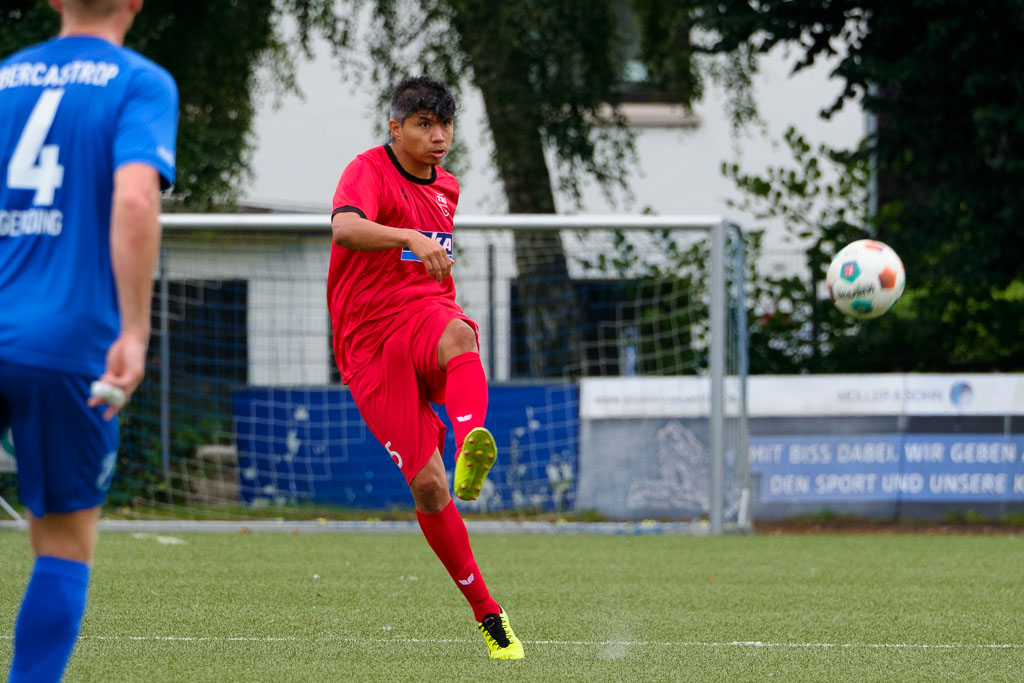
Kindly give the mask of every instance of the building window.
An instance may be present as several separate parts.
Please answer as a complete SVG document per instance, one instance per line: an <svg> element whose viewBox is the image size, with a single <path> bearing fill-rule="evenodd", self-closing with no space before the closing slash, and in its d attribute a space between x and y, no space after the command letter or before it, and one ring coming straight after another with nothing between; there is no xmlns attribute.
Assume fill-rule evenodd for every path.
<svg viewBox="0 0 1024 683"><path fill-rule="evenodd" d="M620 99L620 110L631 127L641 128L660 127L695 127L701 124L700 117L690 108L689 103L697 82L690 59L689 22L684 14L687 10L668 6L669 11L680 13L678 17L666 16L661 10L666 8L650 7L648 17L637 11L629 0L613 0L613 8L619 29L620 49L618 59L623 65L623 80L617 88ZM658 36L659 49L650 49L645 46L645 37L661 31L667 34ZM610 106L604 113L610 113ZM674 30L678 35L670 35Z"/></svg>

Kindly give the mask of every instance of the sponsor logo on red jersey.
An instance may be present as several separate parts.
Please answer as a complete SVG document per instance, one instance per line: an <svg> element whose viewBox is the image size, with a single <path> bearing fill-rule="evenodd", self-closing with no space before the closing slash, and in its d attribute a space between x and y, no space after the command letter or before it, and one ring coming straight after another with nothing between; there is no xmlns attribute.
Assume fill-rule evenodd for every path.
<svg viewBox="0 0 1024 683"><path fill-rule="evenodd" d="M453 258L453 237L451 232L441 232L419 231L422 234L436 241L444 247L449 258ZM420 260L412 251L407 248L403 248L402 253L401 260L406 261L415 261L419 262Z"/></svg>

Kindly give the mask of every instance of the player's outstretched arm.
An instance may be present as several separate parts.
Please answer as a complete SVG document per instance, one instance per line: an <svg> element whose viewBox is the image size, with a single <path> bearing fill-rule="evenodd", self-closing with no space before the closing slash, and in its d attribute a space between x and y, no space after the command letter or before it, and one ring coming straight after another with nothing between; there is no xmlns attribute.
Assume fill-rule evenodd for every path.
<svg viewBox="0 0 1024 683"><path fill-rule="evenodd" d="M450 274L453 263L442 245L415 230L390 227L363 218L355 213L346 211L336 214L332 219L332 229L333 241L340 246L359 251L372 251L395 248L408 248L424 265L429 276L439 282Z"/></svg>
<svg viewBox="0 0 1024 683"><path fill-rule="evenodd" d="M146 163L125 164L115 172L110 236L112 264L121 315L121 333L108 350L105 373L98 379L122 390L127 401L142 380L145 372L145 359L150 333L150 306L153 274L158 256L161 228L159 221L160 199L160 184L158 172ZM90 405L109 403L104 417L111 420L121 406L105 400L103 396L95 396L88 401Z"/></svg>

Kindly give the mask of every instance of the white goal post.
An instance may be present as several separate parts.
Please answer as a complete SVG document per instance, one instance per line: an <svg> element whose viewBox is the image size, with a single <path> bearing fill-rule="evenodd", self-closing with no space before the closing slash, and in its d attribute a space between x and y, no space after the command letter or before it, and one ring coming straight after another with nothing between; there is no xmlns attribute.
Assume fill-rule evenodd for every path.
<svg viewBox="0 0 1024 683"><path fill-rule="evenodd" d="M646 380L678 378L683 392L697 386L699 408L679 431L706 461L694 477L703 490L688 502L678 502L691 474L675 461L650 465L644 480L661 493L660 509L637 488L630 508L608 504L612 519L699 519L709 533L750 529L747 467L746 358L743 240L738 227L719 216L576 215L456 216L454 273L460 304L480 326L481 356L492 387L492 415L507 422L504 469L494 468L494 489L468 510L536 509L564 515L585 504L601 512L619 477L582 453L587 436L632 429L632 414L581 431L581 401L627 376L634 391L647 392ZM290 509L314 512L325 507L401 506L385 484L395 474L373 468L390 465L347 401L332 360L325 281L330 250L330 218L326 214L164 214L161 257L154 287L153 328L147 378L122 423L122 454L108 507L121 509L125 518L248 519ZM523 414L501 417L502 403L527 403ZM639 415L661 419L677 415L663 406ZM643 447L629 455L637 467L646 467ZM554 278L540 282L541 266L554 268ZM373 461L360 459L369 448Z"/></svg>

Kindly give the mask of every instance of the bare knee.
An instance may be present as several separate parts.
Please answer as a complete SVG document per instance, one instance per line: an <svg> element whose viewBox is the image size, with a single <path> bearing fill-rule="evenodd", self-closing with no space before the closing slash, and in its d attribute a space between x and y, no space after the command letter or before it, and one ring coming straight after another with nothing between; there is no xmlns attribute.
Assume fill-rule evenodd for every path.
<svg viewBox="0 0 1024 683"><path fill-rule="evenodd" d="M447 325L438 345L438 360L440 368L444 370L449 360L464 353L479 352L479 348L475 330L462 319L454 319Z"/></svg>
<svg viewBox="0 0 1024 683"><path fill-rule="evenodd" d="M41 518L30 517L30 541L35 556L51 556L91 564L93 552L97 541L98 523L101 508L97 507L68 514L48 514Z"/></svg>
<svg viewBox="0 0 1024 683"><path fill-rule="evenodd" d="M413 479L409 485L418 511L428 513L437 513L444 509L451 499L446 475L439 455L436 455Z"/></svg>

